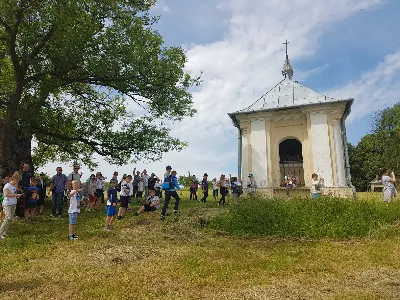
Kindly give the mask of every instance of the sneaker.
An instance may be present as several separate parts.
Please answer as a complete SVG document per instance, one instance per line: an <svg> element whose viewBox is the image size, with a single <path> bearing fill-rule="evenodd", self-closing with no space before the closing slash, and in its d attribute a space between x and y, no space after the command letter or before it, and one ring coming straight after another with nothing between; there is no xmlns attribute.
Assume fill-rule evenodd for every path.
<svg viewBox="0 0 400 300"><path fill-rule="evenodd" d="M0 240L6 239L5 238L5 236L0 236Z"/></svg>
<svg viewBox="0 0 400 300"><path fill-rule="evenodd" d="M52 214L50 216L51 218L55 218L56 216Z"/></svg>
<svg viewBox="0 0 400 300"><path fill-rule="evenodd" d="M139 216L139 213L137 212L134 213L135 216Z"/></svg>
<svg viewBox="0 0 400 300"><path fill-rule="evenodd" d="M68 238L68 240L78 240L78 237L75 235L69 235Z"/></svg>
<svg viewBox="0 0 400 300"><path fill-rule="evenodd" d="M175 217L176 216L180 214L180 211L178 210L174 210Z"/></svg>
<svg viewBox="0 0 400 300"><path fill-rule="evenodd" d="M119 216L118 215L117 220L120 220L124 218L124 216Z"/></svg>
<svg viewBox="0 0 400 300"><path fill-rule="evenodd" d="M160 218L160 220L164 221L165 220L165 216L163 215L161 215Z"/></svg>
<svg viewBox="0 0 400 300"><path fill-rule="evenodd" d="M58 217L59 218L61 218L63 216L59 214Z"/></svg>
<svg viewBox="0 0 400 300"><path fill-rule="evenodd" d="M105 233L106 232L110 232L111 231L110 228L106 228L108 227L104 228Z"/></svg>

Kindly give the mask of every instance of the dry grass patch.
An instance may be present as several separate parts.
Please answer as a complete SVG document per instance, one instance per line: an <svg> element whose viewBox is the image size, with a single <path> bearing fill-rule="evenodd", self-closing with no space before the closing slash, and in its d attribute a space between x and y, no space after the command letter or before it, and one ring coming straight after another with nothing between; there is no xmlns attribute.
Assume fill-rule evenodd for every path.
<svg viewBox="0 0 400 300"><path fill-rule="evenodd" d="M204 206L188 200L182 200L182 216L178 218L171 216L163 223L158 218L158 213L149 213L134 218L131 212L125 220L115 223L114 231L108 234L102 231L104 220L103 211L92 214L84 213L78 217L77 233L82 239L73 243L66 240L67 219L45 219L41 224L27 224L18 222L13 224L12 235L0 245L3 255L0 261L0 299L185 299L345 299L400 299L400 234L392 228L387 230L391 234L360 239L337 241L326 239L292 239L261 237L238 237L226 235L205 227L211 218L222 211L211 204Z"/></svg>

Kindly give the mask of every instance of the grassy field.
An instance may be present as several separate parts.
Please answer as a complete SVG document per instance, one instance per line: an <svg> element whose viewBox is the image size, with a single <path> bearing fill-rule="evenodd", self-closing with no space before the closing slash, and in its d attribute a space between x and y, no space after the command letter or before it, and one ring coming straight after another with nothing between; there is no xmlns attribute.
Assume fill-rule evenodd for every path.
<svg viewBox="0 0 400 300"><path fill-rule="evenodd" d="M136 218L131 211L125 220L116 221L113 231L109 233L103 232L105 218L103 209L90 213L83 212L79 217L75 233L81 237L79 241L67 241L68 218L51 219L47 216L31 224L15 221L12 225L9 237L0 243L1 258L0 263L0 299L400 299L400 227L399 223L384 224L363 238L308 238L238 235L206 226L217 216L226 212L228 208L220 208L209 196L209 203L204 205L188 199L188 195L184 194L181 206L182 215L177 219L170 215L165 222L160 221L158 212L144 214ZM381 201L381 194L359 193L359 201L370 202Z"/></svg>

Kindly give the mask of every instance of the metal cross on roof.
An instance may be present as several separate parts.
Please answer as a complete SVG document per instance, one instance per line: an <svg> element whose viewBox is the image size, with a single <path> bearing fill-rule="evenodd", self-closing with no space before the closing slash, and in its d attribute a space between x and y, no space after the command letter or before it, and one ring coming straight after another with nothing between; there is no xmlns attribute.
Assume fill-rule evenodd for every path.
<svg viewBox="0 0 400 300"><path fill-rule="evenodd" d="M288 55L288 44L291 42L289 42L286 40L285 39L286 42L282 44L286 45L286 58Z"/></svg>

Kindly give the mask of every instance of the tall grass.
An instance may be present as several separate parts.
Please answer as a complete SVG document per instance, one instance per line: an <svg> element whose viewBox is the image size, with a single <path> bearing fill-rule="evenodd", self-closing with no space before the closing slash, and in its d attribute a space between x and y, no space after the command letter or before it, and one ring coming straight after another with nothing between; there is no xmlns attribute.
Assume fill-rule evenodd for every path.
<svg viewBox="0 0 400 300"><path fill-rule="evenodd" d="M394 203L386 204L381 202L359 201L328 198L323 198L318 200L300 199L294 199L287 201L274 199L266 200L259 199L240 203L229 208L228 212L220 215L210 221L209 227L238 235L254 235L288 237L302 237L319 238L323 237L334 238L364 237L370 235L383 225L393 224L400 219L400 203Z"/></svg>

